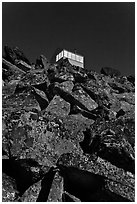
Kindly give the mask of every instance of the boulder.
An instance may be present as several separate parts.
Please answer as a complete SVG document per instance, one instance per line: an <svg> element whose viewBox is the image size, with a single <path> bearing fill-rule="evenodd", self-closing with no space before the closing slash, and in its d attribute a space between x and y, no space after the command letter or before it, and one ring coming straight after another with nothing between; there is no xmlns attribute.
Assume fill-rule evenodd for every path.
<svg viewBox="0 0 137 204"><path fill-rule="evenodd" d="M40 55L40 59L43 67L45 71L47 71L50 65L49 61L47 59L44 55Z"/></svg>
<svg viewBox="0 0 137 204"><path fill-rule="evenodd" d="M25 62L29 65L31 65L30 61L29 61L22 51L17 47L14 47L13 50L16 55L18 60L21 60Z"/></svg>
<svg viewBox="0 0 137 204"><path fill-rule="evenodd" d="M31 67L31 66L27 64L27 63L21 60L15 60L15 62L16 66L20 68L22 70L26 72L30 71Z"/></svg>
<svg viewBox="0 0 137 204"><path fill-rule="evenodd" d="M30 65L30 62L29 61L24 54L18 47L10 48L10 47L6 45L4 48L5 54L5 59L6 59L10 62L14 64L16 59L19 60L21 60L25 62L29 65Z"/></svg>
<svg viewBox="0 0 137 204"><path fill-rule="evenodd" d="M2 129L2 148L3 158L7 162L3 169L5 176L3 182L3 201L11 201L36 202L43 185L47 192L46 198L47 202L51 202L73 201L121 202L130 201L134 202L135 196L134 190L135 174L135 99L135 89L134 82L125 76L119 77L117 72L111 69L103 69L105 74L100 74L94 71L90 71L77 67L71 65L67 59L63 59L59 64L50 64L46 58L42 56L36 61L36 65L30 65L24 54L17 49L7 47L7 57L3 58L2 70L4 82L2 100L2 118L3 122ZM92 194L80 190L80 193L76 193L76 189L81 187L76 182L84 182L83 176L76 180L81 170L105 177L105 185ZM65 181L58 171L54 177L49 177L41 187L41 179L48 174L50 168L55 167L59 164L64 166L70 170L65 179ZM18 200L16 197L21 191L23 194ZM88 190L88 182L86 182L84 188ZM70 181L76 188L71 185L67 185ZM78 167L78 171L73 170ZM48 186L48 180L50 185Z"/></svg>
<svg viewBox="0 0 137 204"><path fill-rule="evenodd" d="M113 77L116 76L116 77L121 75L120 71L119 71L116 69L109 67L104 67L102 68L101 69L101 74L105 74L104 75Z"/></svg>
<svg viewBox="0 0 137 204"><path fill-rule="evenodd" d="M69 114L70 108L70 104L63 99L59 96L55 95L53 99L50 103L46 109L46 111L52 114L59 115L57 116L62 116L64 117Z"/></svg>

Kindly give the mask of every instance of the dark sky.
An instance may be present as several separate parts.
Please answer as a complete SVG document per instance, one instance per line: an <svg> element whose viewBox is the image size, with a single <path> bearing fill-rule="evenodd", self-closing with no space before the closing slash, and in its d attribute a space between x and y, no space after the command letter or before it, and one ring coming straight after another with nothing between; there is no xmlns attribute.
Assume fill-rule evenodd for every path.
<svg viewBox="0 0 137 204"><path fill-rule="evenodd" d="M88 69L93 69L98 72L100 71L101 67L108 66L118 69L124 75L134 74L135 70L135 4L132 2L128 3L114 2L102 3L98 2L94 3L93 2L83 3L64 3L60 2L56 3L49 3L45 2L41 3L36 2L28 3L20 3L16 2L12 3L2 3L2 38L3 46L6 44L10 46L17 46L24 51L25 55L29 58L31 62L35 62L36 58L39 58L40 54L44 54L49 59L51 58L55 50L59 47L71 50L76 49L78 53L85 55L85 67Z"/></svg>

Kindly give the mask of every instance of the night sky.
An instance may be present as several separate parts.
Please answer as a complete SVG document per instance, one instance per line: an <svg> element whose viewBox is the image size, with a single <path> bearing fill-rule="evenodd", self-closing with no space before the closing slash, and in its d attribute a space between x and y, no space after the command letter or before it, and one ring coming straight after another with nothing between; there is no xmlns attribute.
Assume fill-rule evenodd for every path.
<svg viewBox="0 0 137 204"><path fill-rule="evenodd" d="M123 75L127 75L134 74L135 70L135 5L133 2L129 3L112 2L106 3L94 2L82 3L83 2L77 3L45 3L47 2L39 3L19 3L16 2L12 3L2 3L2 36L3 48L6 44L12 47L17 46L23 51L30 61L35 63L37 58L42 54L50 59L58 47L64 48L71 51L75 49L85 57L85 69L92 69L99 72L102 67L107 66L120 70Z"/></svg>

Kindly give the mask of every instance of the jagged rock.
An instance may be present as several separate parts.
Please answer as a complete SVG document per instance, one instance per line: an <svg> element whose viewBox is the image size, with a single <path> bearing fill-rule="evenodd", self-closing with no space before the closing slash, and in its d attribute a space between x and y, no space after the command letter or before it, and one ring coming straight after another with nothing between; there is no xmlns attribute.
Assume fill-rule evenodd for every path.
<svg viewBox="0 0 137 204"><path fill-rule="evenodd" d="M116 76L120 76L121 75L120 71L117 70L113 68L108 67L104 67L102 68L101 69L101 74L105 74L104 75L113 77Z"/></svg>
<svg viewBox="0 0 137 204"><path fill-rule="evenodd" d="M120 77L114 72L107 71L107 74L99 74L94 71L88 71L84 69L73 66L65 59L59 64L51 64L43 57L31 66L28 62L21 58L21 54L15 54L14 49L9 49L9 58L3 59L3 78L4 82L3 91L3 136L2 140L3 144L3 160L11 156L17 160L31 158L40 164L48 171L50 167L54 166L61 161L64 166L72 166L98 174L103 175L108 178L115 178L115 182L106 181L108 191L98 191L89 201L94 200L102 202L119 201L129 201L127 199L134 201L134 189L123 185L123 183L129 184L134 187L134 170L135 132L135 88L134 84L124 76ZM55 175L47 201L62 202L63 182L62 177ZM22 201L36 201L40 190L40 181L31 186L20 199ZM20 61L28 70L24 72L21 68L13 64ZM8 189L9 198L5 201L12 201L15 197L15 190L12 197ZM69 194L75 201L79 201L75 196ZM116 182L120 179L121 184ZM46 66L46 70L42 69Z"/></svg>
<svg viewBox="0 0 137 204"><path fill-rule="evenodd" d="M9 107L13 110L16 111L14 110L19 110L23 109L30 110L33 108L35 108L39 110L41 109L39 103L41 102L36 100L38 100L38 97L40 98L40 100L44 101L44 109L45 107L45 102L48 105L47 101L40 96L39 97L38 94L34 92L33 91L33 94L31 90L28 91L24 92L16 94L15 94L8 96L4 96L3 106L3 110L7 110ZM36 96L37 98L35 98Z"/></svg>
<svg viewBox="0 0 137 204"><path fill-rule="evenodd" d="M8 46L4 46L5 55L5 59L6 59L10 62L14 64L14 62L16 58L16 53L12 50L14 49L12 49Z"/></svg>
<svg viewBox="0 0 137 204"><path fill-rule="evenodd" d="M5 46L4 48L5 54L5 58L9 61L14 64L14 63L16 59L21 60L22 60L28 64L30 65L30 64L29 60L25 57L24 53L17 47L13 48L8 47L10 46Z"/></svg>
<svg viewBox="0 0 137 204"><path fill-rule="evenodd" d="M8 83L10 80L11 76L13 72L9 69L4 67L2 67L2 80L6 83Z"/></svg>
<svg viewBox="0 0 137 204"><path fill-rule="evenodd" d="M115 96L115 100L119 99L117 100L121 101L124 101L132 105L135 105L135 94L131 92L132 93L115 94L113 93L114 98Z"/></svg>
<svg viewBox="0 0 137 204"><path fill-rule="evenodd" d="M134 148L135 144L135 131L134 133L135 126L134 119L130 118L132 119L127 119L125 120L124 131L123 129L124 134L123 137L130 143L133 148Z"/></svg>
<svg viewBox="0 0 137 204"><path fill-rule="evenodd" d="M31 65L30 61L28 60L24 54L18 47L14 47L13 50L15 53L17 57L17 59L21 60L25 62L29 65Z"/></svg>
<svg viewBox="0 0 137 204"><path fill-rule="evenodd" d="M105 133L104 132L105 136L104 138L99 135L95 135L95 136L92 140L91 132L87 131L83 133L85 134L85 136L84 140L80 144L84 152L87 153L91 154L96 153L101 157L109 161L113 164L117 166L133 173L134 173L134 152L132 148L128 142L126 140L118 138L119 137L115 138L116 136L111 133Z"/></svg>
<svg viewBox="0 0 137 204"><path fill-rule="evenodd" d="M27 64L27 63L21 60L15 60L15 62L16 66L20 68L22 70L26 72L30 71L31 67L31 66Z"/></svg>
<svg viewBox="0 0 137 204"><path fill-rule="evenodd" d="M49 61L47 59L44 55L40 55L40 59L42 63L43 67L45 70L46 71L47 71L50 65Z"/></svg>
<svg viewBox="0 0 137 204"><path fill-rule="evenodd" d="M3 96L6 95L4 96L9 96L13 94L14 94L14 93L19 82L19 80L11 80L8 84L3 87L2 92Z"/></svg>
<svg viewBox="0 0 137 204"><path fill-rule="evenodd" d="M41 91L39 91L39 90L35 88L31 91L37 101L38 102L41 109L42 110L46 109L49 103L48 99L45 94Z"/></svg>
<svg viewBox="0 0 137 204"><path fill-rule="evenodd" d="M42 69L43 68L42 61L41 59L36 59L36 63L34 68L37 69Z"/></svg>
<svg viewBox="0 0 137 204"><path fill-rule="evenodd" d="M67 116L70 110L70 104L63 99L59 96L55 96L46 109L46 111L52 113L50 114L55 114L59 116L60 114L60 116L64 116L65 118L66 114Z"/></svg>
<svg viewBox="0 0 137 204"><path fill-rule="evenodd" d="M74 81L74 78L72 74L65 72L66 73L62 72L64 73L60 72L62 73L57 73L57 74L54 72L53 72L48 75L51 83L56 82L61 83L67 81Z"/></svg>
<svg viewBox="0 0 137 204"><path fill-rule="evenodd" d="M84 86L86 85L82 85L83 90L91 97L91 99L95 101L98 105L98 106L102 106L104 102L103 101L105 101L106 98L108 101L108 98L105 94L105 92L103 97L102 94L98 94L95 92L91 90L93 89L89 89L91 88ZM104 100L102 101L102 97Z"/></svg>
<svg viewBox="0 0 137 204"><path fill-rule="evenodd" d="M66 80L74 82L74 76L70 73L66 73L64 74L60 74L60 78L65 81L68 81Z"/></svg>
<svg viewBox="0 0 137 204"><path fill-rule="evenodd" d="M87 100L87 104L84 103L84 99L82 97L80 102L79 100L79 97L75 94L71 94L67 92L63 91L63 90L56 86L54 90L55 93L57 94L67 102L71 103L70 104L79 106L80 108L86 111L89 111L87 107L87 105L89 105ZM96 107L96 103L92 101L89 102L93 103L93 106L89 108L95 109L94 108Z"/></svg>
<svg viewBox="0 0 137 204"><path fill-rule="evenodd" d="M17 196L19 192L17 190L16 183L14 179L4 173L2 173L2 202L14 202L15 198L16 200L16 194Z"/></svg>
<svg viewBox="0 0 137 204"><path fill-rule="evenodd" d="M4 59L2 59L2 66L7 70L4 70L8 72L4 74L8 75L7 76L8 81L9 80L13 79L16 80L14 79L19 79L24 76L25 72L17 67L17 66L14 65Z"/></svg>
<svg viewBox="0 0 137 204"><path fill-rule="evenodd" d="M127 145L127 149L123 147L117 148L117 145L115 144L110 144L112 143L108 144L107 142L107 145L109 145L104 147L104 145L99 149L103 149L99 151L98 155L105 159L109 161L113 164L120 168L122 168L126 171L132 172L134 175L135 171L135 163L133 154L133 150L128 143L126 144L127 143L123 141L123 144L121 144L121 146L124 145L123 146Z"/></svg>
<svg viewBox="0 0 137 204"><path fill-rule="evenodd" d="M120 94L125 92L125 89L121 87L120 87L115 83L109 83L110 87L115 90Z"/></svg>
<svg viewBox="0 0 137 204"><path fill-rule="evenodd" d="M134 86L135 84L135 77L131 75L127 77L128 81L132 83Z"/></svg>
<svg viewBox="0 0 137 204"><path fill-rule="evenodd" d="M63 82L57 86L60 88L66 92L67 92L71 93L74 86L73 82L71 81L67 81Z"/></svg>
<svg viewBox="0 0 137 204"><path fill-rule="evenodd" d="M77 90L73 91L72 96L77 100L86 107L87 110L90 111L98 107L98 105L92 98L91 99L87 93L86 95L86 92L80 87L78 87Z"/></svg>

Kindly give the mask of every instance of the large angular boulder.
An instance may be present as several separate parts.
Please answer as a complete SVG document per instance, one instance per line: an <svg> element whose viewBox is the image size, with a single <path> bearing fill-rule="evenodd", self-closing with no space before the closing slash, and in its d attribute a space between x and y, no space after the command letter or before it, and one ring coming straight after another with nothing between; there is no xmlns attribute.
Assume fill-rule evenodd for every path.
<svg viewBox="0 0 137 204"><path fill-rule="evenodd" d="M59 96L55 95L53 99L50 103L46 109L46 111L52 114L55 114L59 116L60 114L60 116L64 116L64 117L69 114L70 108L70 104L63 99Z"/></svg>
<svg viewBox="0 0 137 204"><path fill-rule="evenodd" d="M117 72L110 69L102 74L76 67L71 65L67 59L62 60L61 64L50 64L44 56L37 60L36 65L30 65L21 52L17 49L12 48L7 51L7 58L3 60L3 106L2 117L3 121L2 130L2 149L3 159L10 160L10 165L6 165L3 183L3 201L11 201L36 202L43 186L47 191L46 201L50 202L75 201L96 201L101 202L134 201L135 161L135 119L134 115L135 109L135 89L134 82L125 76L119 78ZM72 178L75 174L74 167L79 169L77 173L82 170L88 171L105 177L105 185L93 195L86 196L86 192L82 191L80 196L75 194L76 190L70 192L72 185L67 186L67 192L63 192L67 180L69 184L69 176ZM44 175L48 175L49 169L60 164L71 170L65 180L60 174L59 170L52 179L48 188L48 180L41 185L40 169L44 171ZM18 178L14 174L26 176L29 175L28 184L21 183L26 180ZM22 186L26 191L18 200L15 195L19 194ZM10 169L13 167L19 166L18 174ZM72 182L78 189L77 179L71 179ZM81 176L78 182L85 181ZM87 181L84 187L87 188ZM37 163L41 166L33 165ZM26 163L29 159L30 163Z"/></svg>

